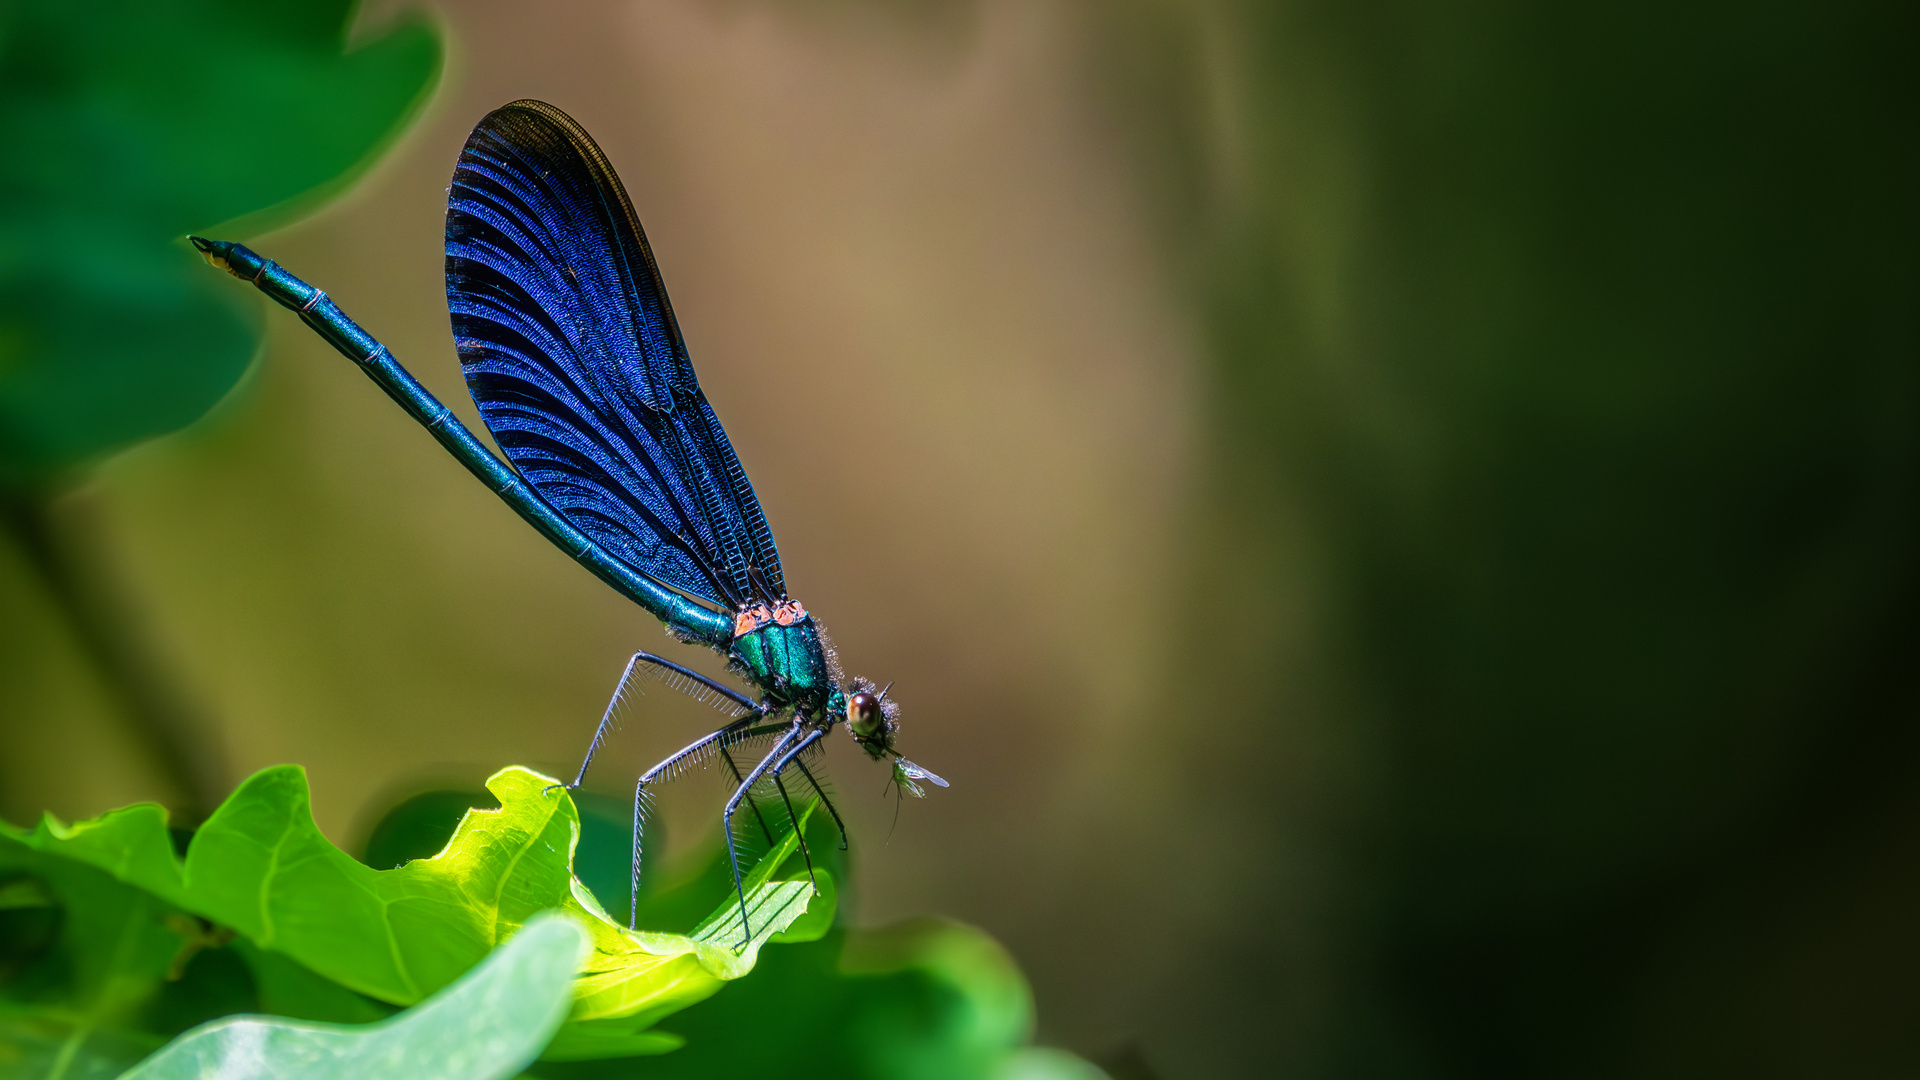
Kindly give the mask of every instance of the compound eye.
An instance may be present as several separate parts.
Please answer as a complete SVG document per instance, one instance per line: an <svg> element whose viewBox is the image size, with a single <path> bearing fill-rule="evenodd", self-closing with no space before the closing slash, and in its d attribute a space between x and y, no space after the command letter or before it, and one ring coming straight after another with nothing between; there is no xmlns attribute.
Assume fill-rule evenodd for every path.
<svg viewBox="0 0 1920 1080"><path fill-rule="evenodd" d="M847 711L849 726L855 734L864 738L870 738L880 733L884 725L883 712L879 698L872 693L861 692L853 695L848 699Z"/></svg>

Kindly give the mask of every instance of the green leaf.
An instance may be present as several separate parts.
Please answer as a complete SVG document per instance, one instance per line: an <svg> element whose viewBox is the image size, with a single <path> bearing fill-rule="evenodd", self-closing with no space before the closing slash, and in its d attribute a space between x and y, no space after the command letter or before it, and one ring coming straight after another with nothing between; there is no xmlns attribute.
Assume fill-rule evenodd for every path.
<svg viewBox="0 0 1920 1080"><path fill-rule="evenodd" d="M982 931L939 920L917 920L875 931L834 930L816 942L768 951L751 978L732 982L714 996L663 1021L661 1026L686 1039L686 1047L672 1054L643 1060L552 1065L552 1054L528 1071L557 1080L705 1080L710 1077L776 1075L793 1080L997 1080L1016 1068L1044 1077L1043 1066L1079 1080L1062 1062L1077 1060L1054 1051L1035 1056L1022 1047L1032 1028L1032 1003L1027 984L1005 951ZM751 1017L753 1038L739 1037L743 1017Z"/></svg>
<svg viewBox="0 0 1920 1080"><path fill-rule="evenodd" d="M251 310L209 278L180 239L185 233L249 215L225 230L240 235L302 213L361 173L416 115L438 78L442 53L437 32L419 19L402 20L348 51L343 47L353 5L342 0L283 0L269 4L200 0L163 4L117 0L79 5L42 0L9 6L0 19L0 113L8 118L8 152L0 157L0 482L31 483L112 449L190 424L228 392L245 371L258 340Z"/></svg>
<svg viewBox="0 0 1920 1080"><path fill-rule="evenodd" d="M166 810L154 803L142 803L114 810L92 820L66 825L46 814L32 832L24 832L0 822L0 835L28 848L98 868L119 879L168 900L184 896L183 874L168 831Z"/></svg>
<svg viewBox="0 0 1920 1080"><path fill-rule="evenodd" d="M386 1076L428 1080L497 1080L514 1075L536 1056L565 1017L571 1004L570 983L586 941L573 920L554 914L536 919L477 967L427 1001L387 1021L357 1027L246 1017L223 1019L187 1033L131 1072L123 1080L246 1080L257 1077L279 1080L323 1080Z"/></svg>
<svg viewBox="0 0 1920 1080"><path fill-rule="evenodd" d="M242 957L253 975L257 993L257 1010L281 1016L338 1023L369 1023L383 1019L397 1011L395 1007L357 993L321 976L284 954L262 950L243 938L233 942L231 949Z"/></svg>
<svg viewBox="0 0 1920 1080"><path fill-rule="evenodd" d="M770 942L782 944L799 944L815 941L823 937L832 929L838 905L838 895L835 876L826 866L816 867L815 875L818 891L815 899L804 912L784 929L770 937Z"/></svg>
<svg viewBox="0 0 1920 1080"><path fill-rule="evenodd" d="M107 873L85 863L38 852L18 843L0 843L0 894L6 905L0 916L0 1043L10 1051L7 1075L113 1076L160 1045L173 1031L253 1003L245 969L201 962L193 945L206 931L199 921L148 892L123 885Z"/></svg>
<svg viewBox="0 0 1920 1080"><path fill-rule="evenodd" d="M467 815L446 852L390 871L374 871L333 846L313 823L303 770L278 766L251 777L201 828L189 849L184 872L193 889L185 902L213 920L233 927L261 948L282 952L344 986L385 1001L411 1005L458 977L535 912L562 905L566 898L574 815L562 792L540 793L550 781L524 770L509 770L494 779L522 795L508 811Z"/></svg>
<svg viewBox="0 0 1920 1080"><path fill-rule="evenodd" d="M744 944L739 903L729 884L727 897L690 935L627 930L609 917L577 878L571 880L572 909L583 916L595 946L578 981L573 1019L581 1029L564 1031L545 1057L553 1061L603 1055L593 1051L624 1034L637 1035L661 1018L713 995L724 982L744 976L754 968L761 947L799 920L809 909L812 891L806 880L769 880L796 850L798 833L790 829L756 864L741 881L754 932ZM623 1054L656 1053L677 1046L650 1032L646 1041L633 1043ZM812 809L801 811L799 827L804 828ZM506 795L498 788L505 810Z"/></svg>
<svg viewBox="0 0 1920 1080"><path fill-rule="evenodd" d="M390 869L415 859L430 858L444 848L468 810L475 808L497 808L498 804L487 792L440 790L424 792L408 798L388 810L369 835L360 861L377 869ZM576 807L581 810L584 824L585 814L576 793ZM575 869L578 874L580 857L577 848Z"/></svg>
<svg viewBox="0 0 1920 1080"><path fill-rule="evenodd" d="M367 998L395 1005L412 1005L458 978L537 912L558 908L573 916L587 932L592 947L575 987L576 1007L553 1053L568 1057L663 1052L679 1040L645 1030L660 1018L698 1002L752 969L762 945L795 925L815 902L807 881L774 879L798 844L792 830L753 866L744 883L755 932L742 948L738 903L729 887L712 914L691 934L629 930L608 916L570 869L580 826L574 803L555 780L516 766L488 780L499 810L468 810L440 853L390 870L372 869L331 845L313 822L304 771L281 765L253 775L197 830L183 864L174 854L162 809L146 803L69 826L46 817L32 832L0 826L0 849L29 852L46 862L107 873L163 907L189 913L242 935L263 1003L315 1017L364 1018ZM824 899L808 927L831 924L832 877L822 869ZM182 946L177 933L164 950L169 958Z"/></svg>
<svg viewBox="0 0 1920 1080"><path fill-rule="evenodd" d="M559 909L584 931L588 946L571 989L570 1012L529 1072L570 1078L741 1075L770 1070L836 1078L895 1077L1009 1080L1034 1076L1097 1077L1099 1073L1068 1055L1022 1048L1033 1017L1027 985L999 945L972 928L931 920L854 933L833 927L835 882L844 872L832 829L815 828L811 842L820 894L811 896L790 829L744 878L755 935L739 949L739 907L722 852L688 880L651 886L640 908L650 925L686 926L696 897L709 913L689 933L626 930L570 870L581 831L578 809L556 781L521 768L505 769L488 782L499 809L468 809L435 854L386 871L367 867L334 848L314 827L302 770L278 766L250 777L193 837L184 863L175 857L160 808L142 804L69 826L47 818L31 831L0 826L0 1032L43 1075L64 1054L68 1076L110 1076L192 1022L225 1012L265 1011L312 1020L368 1023L451 984L544 909ZM281 1023L251 1030L267 1042L344 1029ZM48 950L49 904L65 907L60 947ZM755 1038L737 1038L741 1016L754 1016ZM444 982L422 990L432 970L454 971ZM763 944L789 942L763 957Z"/></svg>

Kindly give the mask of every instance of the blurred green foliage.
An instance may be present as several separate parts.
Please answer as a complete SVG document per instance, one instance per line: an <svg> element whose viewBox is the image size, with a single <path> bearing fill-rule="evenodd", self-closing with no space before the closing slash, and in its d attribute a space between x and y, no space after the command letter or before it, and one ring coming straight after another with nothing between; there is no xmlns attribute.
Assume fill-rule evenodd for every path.
<svg viewBox="0 0 1920 1080"><path fill-rule="evenodd" d="M203 815L225 791L220 767L170 676L132 626L138 623L87 538L54 522L48 502L90 463L134 442L183 428L206 413L241 380L257 347L256 310L210 277L182 237L220 222L239 235L289 219L350 184L408 126L437 85L443 51L438 31L421 18L400 19L346 48L356 6L348 0L186 0L182 2L9 0L0 4L0 114L8 118L8 151L0 157L0 528L32 569L191 817Z"/></svg>
<svg viewBox="0 0 1920 1080"><path fill-rule="evenodd" d="M864 933L835 928L834 877L846 873L830 830L814 825L816 896L790 827L761 855L744 882L755 935L744 950L732 879L719 852L683 880L654 883L640 906L641 926L683 926L688 932L625 930L571 871L582 823L569 796L546 778L519 768L503 770L488 785L500 808L466 811L435 854L392 869L372 869L332 847L313 825L302 771L276 766L245 782L177 853L162 809L145 803L70 826L46 818L31 832L0 825L0 1058L19 1077L113 1075L193 1024L242 1011L334 1023L372 1023L456 983L539 912L559 910L586 931L587 955L570 987L565 1023L539 1030L537 1075L560 1077L699 1075L803 1060L825 1076L986 1078L1015 1065L1031 1076L1075 1076L1086 1067L1069 1057L1026 1054L1032 1007L1024 981L1001 949L977 930L930 921ZM445 1004L485 993L470 985L384 1028L351 1031L274 1024L257 1032L290 1055L319 1054L346 1062L443 1045L465 1022ZM226 1027L155 1059L156 1077L227 1050L243 1034ZM425 837L441 807L415 798L393 814L425 824L389 826ZM797 957L744 981L770 940ZM696 1007L736 981L754 987L707 1010ZM737 1037L741 1015L765 1016L750 1040ZM672 1059L658 1068L633 1058L654 1053Z"/></svg>
<svg viewBox="0 0 1920 1080"><path fill-rule="evenodd" d="M531 1061L565 1017L572 1000L571 983L586 942L578 926L563 916L548 915L536 918L488 958L435 997L387 1021L360 1027L247 1017L218 1021L190 1032L124 1075L126 1080L346 1080L384 1076L424 1080L505 1080Z"/></svg>
<svg viewBox="0 0 1920 1080"><path fill-rule="evenodd" d="M345 50L354 5L348 0L186 0L182 2L11 0L0 7L0 113L8 117L8 152L0 158L0 485L37 485L117 447L186 426L210 409L239 379L253 355L257 334L249 309L218 288L179 239L187 232L255 214L231 231L243 233L300 212L351 182L407 124L437 83L442 51L437 32L420 19L403 20Z"/></svg>
<svg viewBox="0 0 1920 1080"><path fill-rule="evenodd" d="M616 1062L540 1063L529 1071L550 1080L735 1076L777 1071L784 1076L860 1080L1031 1076L1035 1080L1076 1080L1099 1071L1070 1055L1021 1047L1033 1026L1033 1003L1025 980L1003 948L976 929L941 920L923 919L874 930L848 929L845 911L816 938L785 945L762 954L752 977L728 982L712 997L660 1022L659 1028L686 1039L685 1047L671 1054ZM670 879L648 864L640 904L642 925L686 926L704 910L706 899L732 888L727 863L716 839L711 852L684 879ZM617 800L591 797L583 806L578 874L583 881L602 881L609 897L624 895L629 875L630 809ZM814 865L827 886L852 875L836 831L823 815L811 819L807 832ZM743 1037L742 1017L752 1017L751 1037Z"/></svg>
<svg viewBox="0 0 1920 1080"><path fill-rule="evenodd" d="M1340 790L1312 808L1269 804L1256 765L1196 761L1212 787L1258 793L1231 806L1263 837L1309 818L1330 853L1322 934L1310 951L1266 938L1282 981L1260 966L1196 1006L1181 1055L1219 1075L1268 1075L1277 1064L1321 1076L1908 1075L1920 1070L1914 1018L1920 740L1910 674L1920 596L1920 245L1912 4L1395 3L1230 4L1234 153L1193 183L1197 287L1211 354L1211 510L1195 625L1244 628L1194 662L1221 675L1222 710L1283 734L1322 714L1344 776L1311 781ZM1280 703L1258 678L1303 630L1239 617L1246 611L1307 611L1315 685ZM1238 1035L1278 1012L1293 1017L1279 1047ZM1257 886L1224 926L1256 925Z"/></svg>
<svg viewBox="0 0 1920 1080"><path fill-rule="evenodd" d="M371 869L332 846L313 825L303 771L280 766L254 775L195 833L183 859L176 857L161 808L146 803L69 827L45 819L32 833L0 828L0 865L38 881L47 866L77 863L104 871L125 887L109 893L141 911L123 917L149 943L131 963L137 978L122 970L116 937L88 921L68 919L62 945L80 980L42 1004L39 1021L53 1024L77 1000L100 998L93 986L114 987L101 1015L125 1022L157 989L154 982L178 963L183 925L190 943L220 944L203 925L243 938L259 953L275 953L311 973L304 986L282 976L273 995L276 1009L307 1019L331 1019L340 1002L356 994L390 1006L412 1005L455 980L539 910L566 910L592 931L592 949L569 1021L548 1053L575 1058L670 1051L679 1040L645 1031L660 1017L713 994L724 981L746 974L769 937L818 938L831 923L830 897L822 897L805 934L793 925L808 908L808 881L772 879L796 847L791 830L761 858L745 880L748 908L756 917L753 939L745 949L730 880L702 896L710 916L688 934L646 933L636 938L608 920L590 893L575 888L570 867L579 826L572 802L547 778L519 769L504 770L490 784L502 808L468 813L439 853L388 871ZM63 889L49 885L48 897L64 899Z"/></svg>
<svg viewBox="0 0 1920 1080"><path fill-rule="evenodd" d="M1033 1005L1025 980L1002 948L976 929L926 918L872 931L847 929L847 911L834 908L828 894L806 916L829 915L807 935L775 935L783 947L762 953L751 977L728 982L711 997L659 1022L658 1029L685 1039L685 1046L671 1054L617 1060L537 1063L529 1072L552 1080L749 1075L768 1070L799 1077L1029 1080L1100 1080L1101 1071L1069 1054L1021 1045L1031 1033ZM630 880L631 807L619 799L580 794L580 836L574 866L576 876L613 910L623 909ZM716 841L688 870L674 877L650 858L643 874L639 924L667 928L691 926L733 887L723 851ZM400 803L375 827L368 843L368 862L379 866L406 843L409 851L438 851L465 808L494 805L489 793L441 791L416 796ZM851 869L830 822L814 816L806 827L813 863L825 887L850 877ZM649 832L649 852L664 847L658 828ZM791 860L782 871L797 878L805 872ZM743 1037L742 1017L753 1017L750 1037Z"/></svg>

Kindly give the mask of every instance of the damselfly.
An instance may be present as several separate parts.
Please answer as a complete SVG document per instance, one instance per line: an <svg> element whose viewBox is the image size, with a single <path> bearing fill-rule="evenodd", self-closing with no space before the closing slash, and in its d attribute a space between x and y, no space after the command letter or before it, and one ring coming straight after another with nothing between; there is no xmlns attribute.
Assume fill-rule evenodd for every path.
<svg viewBox="0 0 1920 1080"><path fill-rule="evenodd" d="M757 699L648 651L633 653L570 788L581 785L633 679L648 674L727 713L728 722L641 774L635 789L630 926L637 919L642 838L653 787L710 756L724 760L737 784L721 816L747 940L752 940L733 819L743 803L758 817L756 798L779 798L798 829L788 782L803 783L828 809L845 845L845 830L811 759L840 721L871 759L890 762L897 790L919 796L919 779L945 787L945 781L898 755L899 707L885 687L841 674L834 651L809 611L787 593L774 538L744 470L699 385L650 248L621 182L601 150L575 121L549 104L523 99L488 114L472 132L453 175L446 226L446 278L454 337L469 389L506 462L500 460L322 292L239 244L190 237L209 262L257 286L351 359L514 510L582 565L655 616L682 642L709 646L758 691ZM770 739L770 748L744 773L733 760L734 748ZM803 835L798 844L812 873Z"/></svg>

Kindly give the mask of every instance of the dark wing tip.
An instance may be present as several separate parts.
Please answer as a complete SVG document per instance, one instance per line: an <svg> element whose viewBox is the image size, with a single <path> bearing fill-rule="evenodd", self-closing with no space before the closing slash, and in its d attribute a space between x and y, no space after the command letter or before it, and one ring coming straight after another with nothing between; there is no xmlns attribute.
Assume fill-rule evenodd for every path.
<svg viewBox="0 0 1920 1080"><path fill-rule="evenodd" d="M672 357L666 362L678 370L671 381L676 392L691 392L698 385L691 372L686 346L655 258L628 193L612 163L584 126L563 110L547 102L531 98L512 101L489 112L473 129L466 144L470 148L487 137L520 147L541 146L542 154L552 154L554 146L562 146L577 155L586 177L599 194L616 246L637 256L638 265L631 267L633 289L645 294L645 303L657 308Z"/></svg>
<svg viewBox="0 0 1920 1080"><path fill-rule="evenodd" d="M519 99L492 110L475 125L472 135L509 128L517 124L544 124L556 129L563 139L577 148L593 163L604 169L617 186L617 177L600 148L581 124L564 111L549 103L535 99Z"/></svg>

